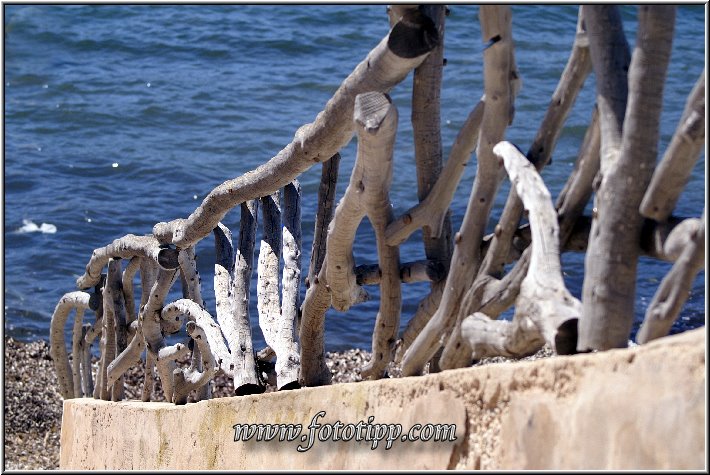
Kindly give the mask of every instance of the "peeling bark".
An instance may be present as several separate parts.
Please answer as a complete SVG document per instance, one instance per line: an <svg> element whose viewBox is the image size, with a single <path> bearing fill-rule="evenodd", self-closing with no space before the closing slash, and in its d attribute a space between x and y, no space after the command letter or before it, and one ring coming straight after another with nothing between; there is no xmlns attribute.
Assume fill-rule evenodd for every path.
<svg viewBox="0 0 710 475"><path fill-rule="evenodd" d="M65 399L69 399L75 397L75 389L72 377L72 369L69 364L65 340L65 325L70 312L74 309L78 310L89 308L89 302L90 296L87 292L75 291L66 294L61 298L56 306L50 322L50 355L54 362L61 395Z"/></svg>
<svg viewBox="0 0 710 475"><path fill-rule="evenodd" d="M637 334L637 342L642 344L667 335L678 316L683 305L689 296L693 282L699 271L704 268L705 252L705 213L700 220L692 220L693 229L683 228L675 228L681 234L677 237L673 236L672 240L682 240L685 244L681 253L669 272L663 279L646 312L644 321Z"/></svg>
<svg viewBox="0 0 710 475"><path fill-rule="evenodd" d="M164 269L174 269L178 267L177 250L160 246L159 242L152 235L140 236L130 234L115 240L109 245L102 248L95 249L83 275L77 279L77 288L85 289L96 285L99 281L102 269L107 265L110 258L115 257L130 259L135 256L139 256L154 260Z"/></svg>
<svg viewBox="0 0 710 475"><path fill-rule="evenodd" d="M651 181L640 206L640 211L643 216L659 221L663 221L671 214L675 207L679 197L688 181L691 173L700 156L705 140L705 70L703 70L688 98L683 114L672 139L661 161L656 168Z"/></svg>
<svg viewBox="0 0 710 475"><path fill-rule="evenodd" d="M415 11L404 17L355 69L339 88L313 123L301 127L296 133L294 140L273 158L253 171L232 180L227 181L212 190L199 207L186 219L179 219L169 223L158 223L152 231L161 243L172 243L181 249L194 244L210 232L231 208L245 201L261 197L280 189L314 164L327 160L349 142L354 132L352 117L355 97L362 92L373 91L386 92L405 78L408 73L422 62L439 41L436 29L429 18Z"/></svg>
<svg viewBox="0 0 710 475"><path fill-rule="evenodd" d="M596 214L592 222L591 237L585 259L585 275L583 290L584 313L579 325L578 351L626 347L634 318L636 270L643 219L639 212L641 201L651 178L657 152L659 122L666 71L670 56L675 18L675 6L638 6L639 18L637 42L628 72L628 104L626 104L626 75L623 68L628 52L617 6L585 6L585 19L590 32L590 45L597 83L597 101L599 105L601 133L601 182L595 197Z"/></svg>

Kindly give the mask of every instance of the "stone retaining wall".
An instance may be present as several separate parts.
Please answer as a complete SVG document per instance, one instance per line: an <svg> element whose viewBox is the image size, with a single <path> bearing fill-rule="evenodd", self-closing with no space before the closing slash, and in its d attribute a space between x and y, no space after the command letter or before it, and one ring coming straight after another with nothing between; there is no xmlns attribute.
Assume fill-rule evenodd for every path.
<svg viewBox="0 0 710 475"><path fill-rule="evenodd" d="M215 469L238 470L275 469L622 469L706 469L705 423L706 408L705 328L628 349L526 362L497 364L444 372L428 376L346 384L259 395L216 399L179 407L168 403L110 402L85 399L65 400L61 438L61 469ZM301 435L291 442L235 441L235 424L303 425ZM412 435L434 439L438 423L441 437L455 425L455 440L446 442L401 440L413 428ZM334 441L330 429L351 441ZM387 434L395 439L389 449L385 448ZM306 448L312 435L312 448L300 453L298 446ZM395 427L378 424L401 424L401 435ZM372 448L379 433L386 437ZM319 429L309 429L315 419Z"/></svg>

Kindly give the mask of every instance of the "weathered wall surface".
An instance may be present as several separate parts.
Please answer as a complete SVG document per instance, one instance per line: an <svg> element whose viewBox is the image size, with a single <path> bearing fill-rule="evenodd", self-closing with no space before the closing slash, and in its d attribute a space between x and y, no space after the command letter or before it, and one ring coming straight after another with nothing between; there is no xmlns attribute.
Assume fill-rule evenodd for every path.
<svg viewBox="0 0 710 475"><path fill-rule="evenodd" d="M446 469L704 469L706 456L705 423L706 412L705 373L706 336L704 328L630 349L448 371L426 377L394 379L206 401L185 406L131 401L116 403L86 399L65 401L61 439L61 469ZM456 442L403 442L400 435L388 451L383 440L374 451L371 442L318 441L318 435L328 435L321 428L310 450L300 453L296 447L308 445L309 425L319 411L327 412L318 423L356 424L373 416L372 423L400 423L405 433L415 424L456 424ZM234 423L302 424L305 441L281 442L234 442Z"/></svg>

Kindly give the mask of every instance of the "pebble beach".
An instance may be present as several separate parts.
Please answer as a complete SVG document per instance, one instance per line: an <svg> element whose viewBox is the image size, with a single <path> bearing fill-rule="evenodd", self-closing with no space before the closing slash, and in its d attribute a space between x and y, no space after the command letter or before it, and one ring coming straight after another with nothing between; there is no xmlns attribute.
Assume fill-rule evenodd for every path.
<svg viewBox="0 0 710 475"><path fill-rule="evenodd" d="M59 469L59 459L62 404L53 363L49 354L49 344L43 340L27 343L9 338L5 340L4 365L5 370L4 417L4 470L26 470ZM346 351L326 354L327 364L333 376L333 385L361 381L360 370L370 358L370 353L359 348ZM126 399L139 399L144 377L142 367L136 366L126 374ZM213 382L213 397L231 397L232 385L224 375L219 375ZM536 359L549 356L553 353L546 347L527 359ZM497 357L478 361L477 365L510 361L504 358ZM154 393L154 400L163 400L159 386ZM398 368L390 367L390 377L398 377ZM268 385L267 392L274 391L275 387Z"/></svg>

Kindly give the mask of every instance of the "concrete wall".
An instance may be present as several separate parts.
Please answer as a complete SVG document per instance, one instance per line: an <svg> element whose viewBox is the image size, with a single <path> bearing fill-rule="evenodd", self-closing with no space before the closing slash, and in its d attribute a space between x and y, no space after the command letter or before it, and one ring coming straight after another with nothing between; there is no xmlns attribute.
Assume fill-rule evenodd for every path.
<svg viewBox="0 0 710 475"><path fill-rule="evenodd" d="M706 413L705 328L630 349L528 362L499 364L444 372L430 376L336 385L252 396L217 399L179 407L164 403L110 402L82 399L65 401L61 438L61 469L447 469L704 469L706 457L705 422ZM404 434L415 424L456 424L455 442L403 441L400 434L387 451L384 440L373 450L373 441L319 441L317 436L328 436L321 427L310 451L298 452L297 446L308 446L309 425L320 410L327 412L317 423L360 424L361 437L374 439L381 423L399 423ZM292 442L234 442L234 423L301 424L304 441L298 438ZM353 427L343 435L353 437ZM369 429L365 423L372 417Z"/></svg>

